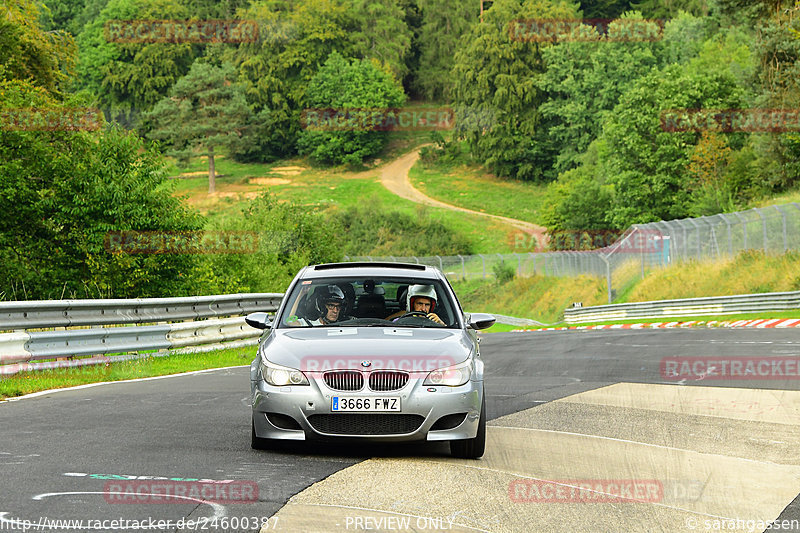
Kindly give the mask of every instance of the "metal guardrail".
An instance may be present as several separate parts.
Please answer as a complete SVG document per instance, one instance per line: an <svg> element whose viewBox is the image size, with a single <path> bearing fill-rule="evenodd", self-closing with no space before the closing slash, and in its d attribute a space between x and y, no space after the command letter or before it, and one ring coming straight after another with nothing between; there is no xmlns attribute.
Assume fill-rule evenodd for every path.
<svg viewBox="0 0 800 533"><path fill-rule="evenodd" d="M632 319L647 319L690 316L719 315L756 312L774 312L800 309L800 291L793 292L767 293L716 297L708 297L607 305L565 309L565 322L572 324L584 322Z"/></svg>
<svg viewBox="0 0 800 533"><path fill-rule="evenodd" d="M197 346L232 347L256 343L261 331L246 325L243 315L256 311L276 311L284 295L276 293L257 293L198 297L115 300L76 300L5 302L0 304L0 329L13 329L18 331L0 334L0 375L9 375L20 371L104 363L112 359L105 357L38 363L31 362L55 358L127 353L148 350L167 350ZM74 326L107 326L112 324L118 327L86 327L48 331L34 331L39 328ZM171 321L208 318L186 322L166 323ZM231 318L209 318L227 315L238 315ZM152 322L160 323L155 325L132 325Z"/></svg>
<svg viewBox="0 0 800 533"><path fill-rule="evenodd" d="M283 295L279 293L250 293L223 295L174 298L55 300L23 301L0 302L0 331L22 329L44 328L161 322L241 315L267 308L277 309Z"/></svg>

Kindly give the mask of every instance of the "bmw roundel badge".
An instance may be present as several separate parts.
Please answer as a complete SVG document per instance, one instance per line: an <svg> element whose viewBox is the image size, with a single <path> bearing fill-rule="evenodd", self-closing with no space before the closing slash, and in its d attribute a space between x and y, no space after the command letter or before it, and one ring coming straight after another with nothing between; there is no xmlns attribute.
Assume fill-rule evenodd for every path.
<svg viewBox="0 0 800 533"><path fill-rule="evenodd" d="M364 360L366 361L362 361L361 364L362 367L367 368L371 366L372 364L372 362L370 361Z"/></svg>

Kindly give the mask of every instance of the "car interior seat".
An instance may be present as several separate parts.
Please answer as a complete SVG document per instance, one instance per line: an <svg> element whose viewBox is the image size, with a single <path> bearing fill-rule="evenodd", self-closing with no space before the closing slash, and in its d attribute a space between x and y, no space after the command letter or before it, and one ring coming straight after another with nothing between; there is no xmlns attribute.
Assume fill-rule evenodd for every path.
<svg viewBox="0 0 800 533"><path fill-rule="evenodd" d="M385 290L379 286L375 286L374 280L365 280L363 286L365 294L361 295L358 300L356 312L357 316L363 318L385 318L387 314L385 302Z"/></svg>

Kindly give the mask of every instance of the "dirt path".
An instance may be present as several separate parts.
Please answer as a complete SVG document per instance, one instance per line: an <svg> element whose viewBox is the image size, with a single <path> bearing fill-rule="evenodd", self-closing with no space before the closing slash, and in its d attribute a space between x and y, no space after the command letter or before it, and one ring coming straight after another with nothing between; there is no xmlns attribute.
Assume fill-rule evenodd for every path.
<svg viewBox="0 0 800 533"><path fill-rule="evenodd" d="M403 198L422 204L486 217L501 221L513 226L535 237L541 247L546 243L546 228L524 221L507 217L481 212L445 203L427 196L412 186L408 176L409 171L419 158L419 150L418 149L404 155L379 169L381 182L389 191Z"/></svg>

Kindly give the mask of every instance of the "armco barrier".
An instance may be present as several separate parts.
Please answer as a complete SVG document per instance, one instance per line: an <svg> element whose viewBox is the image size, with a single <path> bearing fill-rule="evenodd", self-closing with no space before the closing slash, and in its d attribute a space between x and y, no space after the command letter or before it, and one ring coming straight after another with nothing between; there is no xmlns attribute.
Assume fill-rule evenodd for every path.
<svg viewBox="0 0 800 533"><path fill-rule="evenodd" d="M796 310L800 309L800 291L793 292L769 293L715 297L708 297L618 304L565 309L565 322L570 324L612 320L671 318L678 317L712 315L721 315L756 312L774 312Z"/></svg>
<svg viewBox="0 0 800 533"><path fill-rule="evenodd" d="M55 300L0 302L0 331L22 329L121 324L146 323L243 315L268 308L277 309L283 295L278 293L253 293L175 298Z"/></svg>
<svg viewBox="0 0 800 533"><path fill-rule="evenodd" d="M258 293L178 298L94 300L30 301L0 303L0 330L19 330L0 334L0 375L14 374L19 371L96 364L121 359L125 356L105 357L38 363L31 362L64 357L88 356L203 346L216 348L233 347L256 343L261 331L246 325L243 315L257 311L276 311L283 295L275 293ZM113 324L117 327L95 327L41 331L36 329L70 326L107 326ZM183 319L195 319L189 322L166 323ZM230 318L211 318L234 315ZM152 323L156 325L129 325Z"/></svg>

